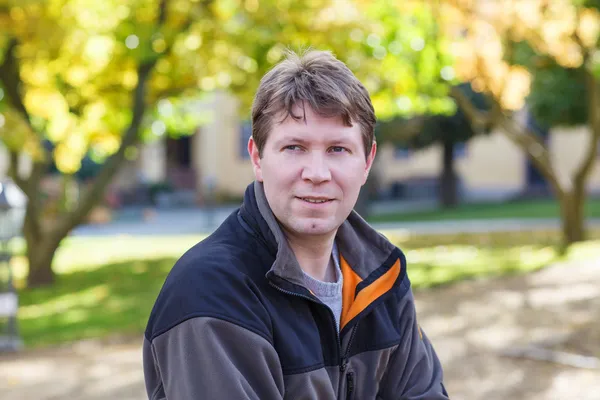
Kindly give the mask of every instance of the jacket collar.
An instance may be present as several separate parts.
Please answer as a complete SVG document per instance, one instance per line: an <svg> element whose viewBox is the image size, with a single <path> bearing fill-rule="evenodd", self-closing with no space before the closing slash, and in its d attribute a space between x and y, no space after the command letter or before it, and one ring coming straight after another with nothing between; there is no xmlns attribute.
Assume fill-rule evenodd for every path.
<svg viewBox="0 0 600 400"><path fill-rule="evenodd" d="M400 258L404 261L404 257L399 250L382 235L375 230L353 210L348 217L339 228L336 237L336 242L342 257L342 263L349 267L357 275L357 279L366 283L380 276ZM247 187L240 212L242 217L266 244L270 252L275 255L275 260L266 276L275 275L297 285L304 286L303 273L291 248L267 201L262 183L255 181ZM373 273L377 277L370 277Z"/></svg>

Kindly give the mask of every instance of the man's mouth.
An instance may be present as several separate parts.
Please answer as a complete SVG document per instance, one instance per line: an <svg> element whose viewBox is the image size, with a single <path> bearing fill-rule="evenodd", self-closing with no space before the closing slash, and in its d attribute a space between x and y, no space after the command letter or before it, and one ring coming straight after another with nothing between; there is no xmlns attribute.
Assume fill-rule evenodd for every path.
<svg viewBox="0 0 600 400"><path fill-rule="evenodd" d="M306 197L297 197L302 200L310 203L317 204L324 203L332 201L332 199L326 198Z"/></svg>

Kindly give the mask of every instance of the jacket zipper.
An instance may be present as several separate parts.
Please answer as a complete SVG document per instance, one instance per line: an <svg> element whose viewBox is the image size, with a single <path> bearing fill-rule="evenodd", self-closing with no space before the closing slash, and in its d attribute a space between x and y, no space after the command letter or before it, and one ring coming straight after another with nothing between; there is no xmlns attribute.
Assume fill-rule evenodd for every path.
<svg viewBox="0 0 600 400"><path fill-rule="evenodd" d="M350 349L357 329L358 323L353 327L346 351L342 355L342 345L339 331L337 328L335 317L332 310L328 307L327 307L335 329L337 342L340 356L340 370L343 374L346 369ZM269 284L277 290L285 294L303 298L321 305L326 305L316 299L299 293L286 290L281 288L271 281L269 279ZM354 375L351 370L346 376L346 398L349 399L354 391Z"/></svg>
<svg viewBox="0 0 600 400"><path fill-rule="evenodd" d="M347 361L349 354L352 342L354 338L357 329L358 323L356 323L352 330L350 339L348 343L348 346L345 352L341 357L341 361L340 368L341 372L344 372L346 367Z"/></svg>
<svg viewBox="0 0 600 400"><path fill-rule="evenodd" d="M357 329L358 321L353 328L350 338L347 349L342 358L340 366L340 370L343 374L345 372L349 355L350 349ZM355 388L354 385L354 375L353 371L349 371L346 375L346 399L351 399L352 394Z"/></svg>

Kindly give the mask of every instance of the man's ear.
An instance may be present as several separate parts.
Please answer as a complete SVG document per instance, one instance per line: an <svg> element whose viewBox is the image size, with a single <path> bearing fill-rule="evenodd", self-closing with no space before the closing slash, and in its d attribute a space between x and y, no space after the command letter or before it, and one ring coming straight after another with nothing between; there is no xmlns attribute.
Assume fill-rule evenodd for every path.
<svg viewBox="0 0 600 400"><path fill-rule="evenodd" d="M364 174L363 184L365 184L373 164L377 150L377 144L374 140L372 146L372 147L370 152L366 160L366 166Z"/></svg>
<svg viewBox="0 0 600 400"><path fill-rule="evenodd" d="M248 142L248 152L250 156L256 180L263 183L262 171L261 166L261 159L258 148L255 142L251 136Z"/></svg>

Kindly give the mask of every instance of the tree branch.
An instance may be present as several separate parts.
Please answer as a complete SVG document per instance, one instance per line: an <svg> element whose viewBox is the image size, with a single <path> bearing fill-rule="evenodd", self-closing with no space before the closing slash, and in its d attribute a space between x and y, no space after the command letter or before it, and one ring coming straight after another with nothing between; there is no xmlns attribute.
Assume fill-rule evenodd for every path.
<svg viewBox="0 0 600 400"><path fill-rule="evenodd" d="M456 102L458 106L464 113L471 124L474 131L478 132L484 130L485 128L494 124L494 116L491 112L479 110L463 92L459 87L453 86L450 91L450 95Z"/></svg>
<svg viewBox="0 0 600 400"><path fill-rule="evenodd" d="M5 90L7 98L11 104L22 116L29 125L30 123L30 117L25 107L19 92L19 87L22 83L20 76L18 63L15 52L18 46L18 41L15 37L11 39L4 55L4 63L0 67L0 78Z"/></svg>
<svg viewBox="0 0 600 400"><path fill-rule="evenodd" d="M166 22L167 16L167 11L168 0L161 0L159 7L158 26L162 26Z"/></svg>
<svg viewBox="0 0 600 400"><path fill-rule="evenodd" d="M139 140L139 132L143 117L147 107L146 99L148 82L151 74L158 60L155 58L140 65L137 70L138 76L138 82L132 94L132 106L133 110L131 122L125 131L119 149L106 161L92 185L85 193L75 209L67 213L55 227L56 234L65 236L84 219L101 197L106 187L112 179L126 158L126 153L129 148L138 144ZM167 20L167 4L168 0L161 0L159 7L158 28Z"/></svg>
<svg viewBox="0 0 600 400"><path fill-rule="evenodd" d="M587 147L583 160L573 176L573 183L577 189L584 189L585 181L592 169L598 150L600 143L600 91L597 80L592 72L590 72L588 64L591 54L590 50L583 42L578 32L579 24L581 17L581 8L576 6L577 18L577 25L571 37L577 44L582 52L583 60L582 68L586 87L587 97L588 119L588 128L590 131L590 142Z"/></svg>
<svg viewBox="0 0 600 400"><path fill-rule="evenodd" d="M426 116L419 115L410 118L404 119L397 118L391 121L380 122L377 131L377 141L383 143L404 143L409 141L422 132Z"/></svg>
<svg viewBox="0 0 600 400"><path fill-rule="evenodd" d="M574 178L574 183L577 188L582 188L594 164L600 144L600 89L597 81L591 72L586 68L584 68L585 79L588 97L587 101L588 109L588 128L590 131L590 142L587 147L581 164L575 173Z"/></svg>
<svg viewBox="0 0 600 400"><path fill-rule="evenodd" d="M478 110L475 106L458 87L451 88L451 96L457 101L458 105L467 117L472 125L474 130L482 129L487 126L496 125L503 129L509 139L525 152L542 174L550 183L557 194L562 194L563 190L552 167L547 150L539 137L518 126L511 117L505 115L498 110L500 106L495 98L491 99L494 112Z"/></svg>
<svg viewBox="0 0 600 400"><path fill-rule="evenodd" d="M560 182L558 177L553 168L550 160L548 151L539 137L525 128L519 127L513 119L505 116L499 119L499 125L505 132L508 138L525 152L538 170L546 179L551 185L558 197L564 195L564 190Z"/></svg>
<svg viewBox="0 0 600 400"><path fill-rule="evenodd" d="M191 82L188 84L184 84L172 87L162 90L154 90L151 94L153 99L162 99L173 96L181 94L187 90L194 89L195 87L195 82Z"/></svg>
<svg viewBox="0 0 600 400"><path fill-rule="evenodd" d="M576 11L576 25L571 37L579 47L582 53L583 63L584 67L586 67L591 55L590 49L584 44L579 33L579 28L581 20L581 7L574 6Z"/></svg>
<svg viewBox="0 0 600 400"><path fill-rule="evenodd" d="M77 207L66 215L59 224L56 229L66 236L71 229L79 224L91 210L101 196L104 190L115 174L125 159L126 152L129 147L136 145L139 140L138 132L146 109L146 101L145 101L147 85L150 74L154 66L155 62L149 62L142 65L138 68L138 83L133 94L133 113L132 120L125 132L118 151L111 156L104 164L99 174L95 179L91 187L86 191Z"/></svg>
<svg viewBox="0 0 600 400"><path fill-rule="evenodd" d="M36 132L31 123L30 116L25 106L20 93L20 87L22 83L20 75L18 60L15 53L19 43L16 38L12 38L10 41L4 56L4 62L0 67L0 80L4 87L8 99L12 106L19 112L26 123L33 132ZM10 151L10 160L9 173L15 182L28 197L30 200L36 198L37 188L39 183L47 166L47 162L40 162L34 163L34 167L30 176L26 179L21 178L18 174L19 166L19 157L17 152Z"/></svg>

